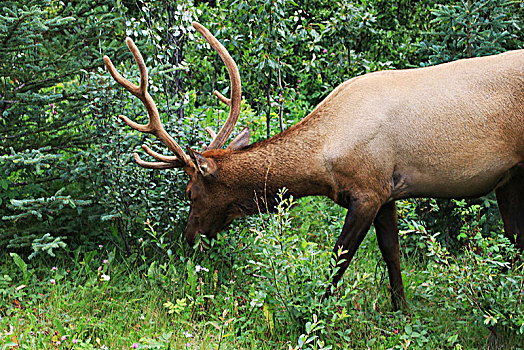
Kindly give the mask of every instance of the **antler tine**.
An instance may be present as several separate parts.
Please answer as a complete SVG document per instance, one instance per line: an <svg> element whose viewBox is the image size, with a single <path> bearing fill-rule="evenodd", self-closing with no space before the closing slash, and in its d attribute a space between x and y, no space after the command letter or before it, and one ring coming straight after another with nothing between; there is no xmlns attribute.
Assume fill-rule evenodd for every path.
<svg viewBox="0 0 524 350"><path fill-rule="evenodd" d="M205 130L208 132L212 139L215 139L217 135L210 127L206 127Z"/></svg>
<svg viewBox="0 0 524 350"><path fill-rule="evenodd" d="M146 153L150 155L154 158L162 162L172 163L173 164L177 163L181 163L180 159L178 157L170 156L166 156L158 153L149 148L147 145L142 145L142 147ZM176 166L177 165L173 166L176 167Z"/></svg>
<svg viewBox="0 0 524 350"><path fill-rule="evenodd" d="M231 106L231 100L222 95L221 93L215 90L214 93L219 99L220 101L229 106Z"/></svg>
<svg viewBox="0 0 524 350"><path fill-rule="evenodd" d="M182 166L174 163L162 162L151 162L143 161L136 152L135 154L134 152L134 159L137 164L142 167L150 169L168 169L178 167Z"/></svg>
<svg viewBox="0 0 524 350"><path fill-rule="evenodd" d="M177 157L165 157L170 159L170 167L181 167L190 164L191 160L178 144L165 130L160 120L159 113L155 103L147 90L148 80L148 75L147 68L144 62L143 57L131 38L127 38L126 43L134 58L138 66L140 74L140 85L138 86L130 82L118 73L108 56L104 56L104 61L110 73L117 82L127 90L142 101L147 111L149 118L149 122L145 125L139 124L122 115L119 116L127 125L138 131L152 134L159 138ZM160 168L166 168L165 164L144 162L135 153L135 159L139 165L149 168L155 168L150 164L159 164ZM153 156L157 159L160 158Z"/></svg>
<svg viewBox="0 0 524 350"><path fill-rule="evenodd" d="M224 103L230 106L230 110L229 115L225 123L208 147L208 149L216 149L222 147L232 132L236 122L240 113L241 95L241 82L238 68L235 62L223 45L204 27L200 24L194 21L191 25L198 31L220 56L227 68L231 82L231 100L225 97L215 90L215 95Z"/></svg>

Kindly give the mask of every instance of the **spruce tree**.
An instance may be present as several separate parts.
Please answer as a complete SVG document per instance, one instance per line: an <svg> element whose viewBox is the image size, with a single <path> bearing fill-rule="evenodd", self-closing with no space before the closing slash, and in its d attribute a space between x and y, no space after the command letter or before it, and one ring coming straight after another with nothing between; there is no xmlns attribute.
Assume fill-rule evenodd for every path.
<svg viewBox="0 0 524 350"><path fill-rule="evenodd" d="M36 251L59 247L63 237L74 236L88 231L92 226L88 215L78 215L83 209L96 211L91 194L87 189L83 168L83 153L97 140L90 133L88 121L83 112L90 103L90 84L86 78L88 73L102 66L101 48L109 49L121 40L114 40L119 33L122 38L124 30L119 7L115 7L114 1L106 0L72 2L33 0L3 1L0 5L0 217L0 247L17 248L32 247Z"/></svg>

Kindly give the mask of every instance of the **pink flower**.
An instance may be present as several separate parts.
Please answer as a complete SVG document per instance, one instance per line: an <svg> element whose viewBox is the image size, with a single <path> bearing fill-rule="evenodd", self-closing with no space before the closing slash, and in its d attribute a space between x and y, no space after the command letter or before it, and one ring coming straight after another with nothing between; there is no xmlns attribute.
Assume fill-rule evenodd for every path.
<svg viewBox="0 0 524 350"><path fill-rule="evenodd" d="M50 283L53 285L55 285L56 282L55 279L50 279Z"/></svg>
<svg viewBox="0 0 524 350"><path fill-rule="evenodd" d="M77 340L76 338L72 340L72 343L75 344L78 342L78 338Z"/></svg>
<svg viewBox="0 0 524 350"><path fill-rule="evenodd" d="M107 258L106 260L105 258L103 261L103 264L107 264L108 262Z"/></svg>
<svg viewBox="0 0 524 350"><path fill-rule="evenodd" d="M53 266L52 269L53 271L57 271L57 267L55 266Z"/></svg>
<svg viewBox="0 0 524 350"><path fill-rule="evenodd" d="M65 335L61 337L61 340L64 341L66 340L67 336Z"/></svg>
<svg viewBox="0 0 524 350"><path fill-rule="evenodd" d="M399 330L397 329L394 330L394 335L398 334L399 332Z"/></svg>
<svg viewBox="0 0 524 350"><path fill-rule="evenodd" d="M134 349L138 348L138 344L137 343L133 343L132 346L132 348L136 348Z"/></svg>
<svg viewBox="0 0 524 350"><path fill-rule="evenodd" d="M327 49L323 49L323 53L327 53L329 51Z"/></svg>
<svg viewBox="0 0 524 350"><path fill-rule="evenodd" d="M101 244L97 247L102 248L103 248L103 245Z"/></svg>

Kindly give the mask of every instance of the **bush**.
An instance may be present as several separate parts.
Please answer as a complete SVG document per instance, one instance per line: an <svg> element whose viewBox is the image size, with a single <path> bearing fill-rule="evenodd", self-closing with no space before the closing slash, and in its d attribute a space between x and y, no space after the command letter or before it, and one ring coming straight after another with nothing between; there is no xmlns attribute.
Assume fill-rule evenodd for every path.
<svg viewBox="0 0 524 350"><path fill-rule="evenodd" d="M522 345L521 341L524 336L524 304L522 300L522 285L524 285L524 264L518 259L519 253L515 247L501 234L490 237L483 237L480 231L471 238L461 254L457 256L451 255L448 250L440 245L435 235L424 237L428 250L427 254L430 259L427 268L427 282L421 284L417 289L417 296L439 303L451 313L456 313L465 316L472 316L477 323L488 328L491 335L488 341L494 348ZM445 298L449 300L434 300Z"/></svg>

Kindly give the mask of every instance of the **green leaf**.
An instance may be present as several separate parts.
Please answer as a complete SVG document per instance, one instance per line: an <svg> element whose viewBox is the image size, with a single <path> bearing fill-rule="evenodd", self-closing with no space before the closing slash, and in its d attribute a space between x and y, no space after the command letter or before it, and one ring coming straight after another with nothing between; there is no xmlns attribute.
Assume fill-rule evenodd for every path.
<svg viewBox="0 0 524 350"><path fill-rule="evenodd" d="M0 186L3 190L7 190L8 189L9 181L7 179L4 179L0 180Z"/></svg>
<svg viewBox="0 0 524 350"><path fill-rule="evenodd" d="M19 268L23 273L24 282L25 281L27 281L28 277L27 265L25 262L18 254L14 253L10 253L10 256L13 258L14 262Z"/></svg>

